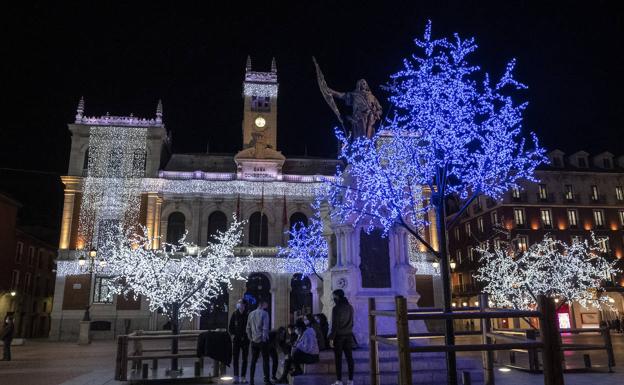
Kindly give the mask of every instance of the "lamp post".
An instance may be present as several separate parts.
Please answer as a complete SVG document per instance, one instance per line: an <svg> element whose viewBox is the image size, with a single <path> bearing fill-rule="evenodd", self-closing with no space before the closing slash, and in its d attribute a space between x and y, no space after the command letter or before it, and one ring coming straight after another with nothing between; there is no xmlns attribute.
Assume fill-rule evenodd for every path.
<svg viewBox="0 0 624 385"><path fill-rule="evenodd" d="M90 343L90 339L89 335L90 329L90 313L91 283L95 274L102 270L106 265L106 261L102 258L97 257L97 251L95 248L91 248L86 254L82 253L78 259L78 263L80 271L90 276L89 297L88 303L86 307L84 315L82 319L80 329L79 344L86 344Z"/></svg>
<svg viewBox="0 0 624 385"><path fill-rule="evenodd" d="M103 269L106 265L106 262L104 258L97 258L97 250L94 248L92 248L88 251L86 259L84 254L81 254L78 260L78 263L82 272L89 274L91 279L93 279L93 276ZM89 304L86 309L84 314L83 321L90 321Z"/></svg>

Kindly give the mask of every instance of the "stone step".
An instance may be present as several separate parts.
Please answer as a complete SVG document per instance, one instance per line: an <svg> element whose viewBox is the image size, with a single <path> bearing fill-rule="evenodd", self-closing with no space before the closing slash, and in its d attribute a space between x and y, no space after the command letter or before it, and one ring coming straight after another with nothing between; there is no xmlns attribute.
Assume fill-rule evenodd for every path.
<svg viewBox="0 0 624 385"><path fill-rule="evenodd" d="M444 357L428 358L424 359L413 354L412 359L412 371L425 370L446 370L446 364ZM335 373L335 366L333 357L328 357L322 356L318 363L305 365L305 374L318 374ZM383 357L379 358L379 366L381 371L399 371L399 365L397 355L393 357ZM469 359L458 358L457 363L458 370L480 369L480 362ZM370 368L370 362L368 358L354 358L355 372L367 372ZM346 368L346 361L343 361L343 368Z"/></svg>
<svg viewBox="0 0 624 385"><path fill-rule="evenodd" d="M446 371L440 370L421 370L413 373L413 384L446 385ZM335 374L315 374L313 375L302 375L291 378L290 384L295 385L332 385L336 379ZM386 372L382 371L380 375L380 384L387 385L399 385L398 372ZM371 385L371 380L368 372L354 372L354 385ZM471 383L475 385L483 384L483 374L481 370L476 370L472 369L468 370L471 375ZM343 375L343 381L346 385L346 372ZM461 378L463 371L458 371L458 378Z"/></svg>
<svg viewBox="0 0 624 385"><path fill-rule="evenodd" d="M398 354L398 349L393 346L388 346L380 345L378 351L378 358L384 358L388 357L392 358L396 358ZM420 359L439 358L444 359L445 355L444 353L432 352L425 353L415 353L411 356L422 358ZM370 353L368 349L360 348L353 351L353 358L364 358L368 359L370 357ZM333 350L325 350L320 352L321 359L326 356L333 358Z"/></svg>

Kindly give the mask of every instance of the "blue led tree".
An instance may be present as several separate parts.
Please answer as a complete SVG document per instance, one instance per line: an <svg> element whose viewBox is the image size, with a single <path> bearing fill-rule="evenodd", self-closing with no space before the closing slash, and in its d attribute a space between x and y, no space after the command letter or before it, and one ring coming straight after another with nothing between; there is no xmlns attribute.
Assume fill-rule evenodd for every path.
<svg viewBox="0 0 624 385"><path fill-rule="evenodd" d="M316 212L307 226L300 223L295 224L288 234L290 238L286 248L278 247L278 256L285 258L287 270L296 273L301 273L302 277L314 274L322 281L323 279L320 274L327 270L328 264L328 244L326 239L323 234L323 223L320 212L320 206L318 202L312 205Z"/></svg>
<svg viewBox="0 0 624 385"><path fill-rule="evenodd" d="M374 227L382 227L386 233L395 226L404 227L439 260L444 288L444 311L452 312L449 261L447 253L447 232L472 202L481 195L496 199L523 179L532 180L535 168L545 161L544 150L539 147L535 135L531 134L531 145L527 146L521 135L522 115L527 103L515 104L509 94L527 87L513 78L514 60L509 62L500 80L493 85L487 73L482 75L479 67L468 62L469 55L478 48L473 39L463 39L456 34L451 38L432 39L430 21L422 38L414 41L423 52L404 60L404 68L392 76L388 89L393 112L373 138L360 137L350 140L336 130L337 136L342 143L341 157L349 164L345 170L337 173L337 181L329 182L327 198L332 207L331 213L333 221L363 224L370 230ZM435 247L421 236L424 227L430 225L427 214L433 209L439 244ZM463 205L448 222L445 203L450 196L460 197ZM449 383L456 384L455 353L447 353ZM447 320L445 338L448 345L454 345L453 322Z"/></svg>

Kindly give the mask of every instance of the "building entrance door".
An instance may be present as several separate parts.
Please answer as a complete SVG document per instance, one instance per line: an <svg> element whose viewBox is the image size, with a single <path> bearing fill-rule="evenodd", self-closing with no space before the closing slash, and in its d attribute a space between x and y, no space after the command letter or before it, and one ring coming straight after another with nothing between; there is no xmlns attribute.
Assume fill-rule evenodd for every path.
<svg viewBox="0 0 624 385"><path fill-rule="evenodd" d="M271 317L271 286L270 281L266 275L261 273L252 273L248 278L246 285L246 290L243 298L248 302L248 308L250 312L257 308L260 301L266 300L269 306L267 310Z"/></svg>

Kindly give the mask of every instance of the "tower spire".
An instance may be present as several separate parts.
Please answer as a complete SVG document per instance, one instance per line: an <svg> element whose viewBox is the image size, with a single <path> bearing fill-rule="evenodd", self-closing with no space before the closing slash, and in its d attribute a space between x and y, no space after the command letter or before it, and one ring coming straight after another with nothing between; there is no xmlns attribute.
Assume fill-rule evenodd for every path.
<svg viewBox="0 0 624 385"><path fill-rule="evenodd" d="M271 67L271 72L276 73L277 71L276 62L275 57L272 58Z"/></svg>
<svg viewBox="0 0 624 385"><path fill-rule="evenodd" d="M162 105L162 101L163 100L159 99L157 104L156 115L156 122L161 123L162 123L163 109Z"/></svg>
<svg viewBox="0 0 624 385"><path fill-rule="evenodd" d="M246 67L246 72L248 72L252 70L252 64L250 55L247 56Z"/></svg>
<svg viewBox="0 0 624 385"><path fill-rule="evenodd" d="M75 118L77 123L82 119L84 112L84 96L81 96L78 105Z"/></svg>

